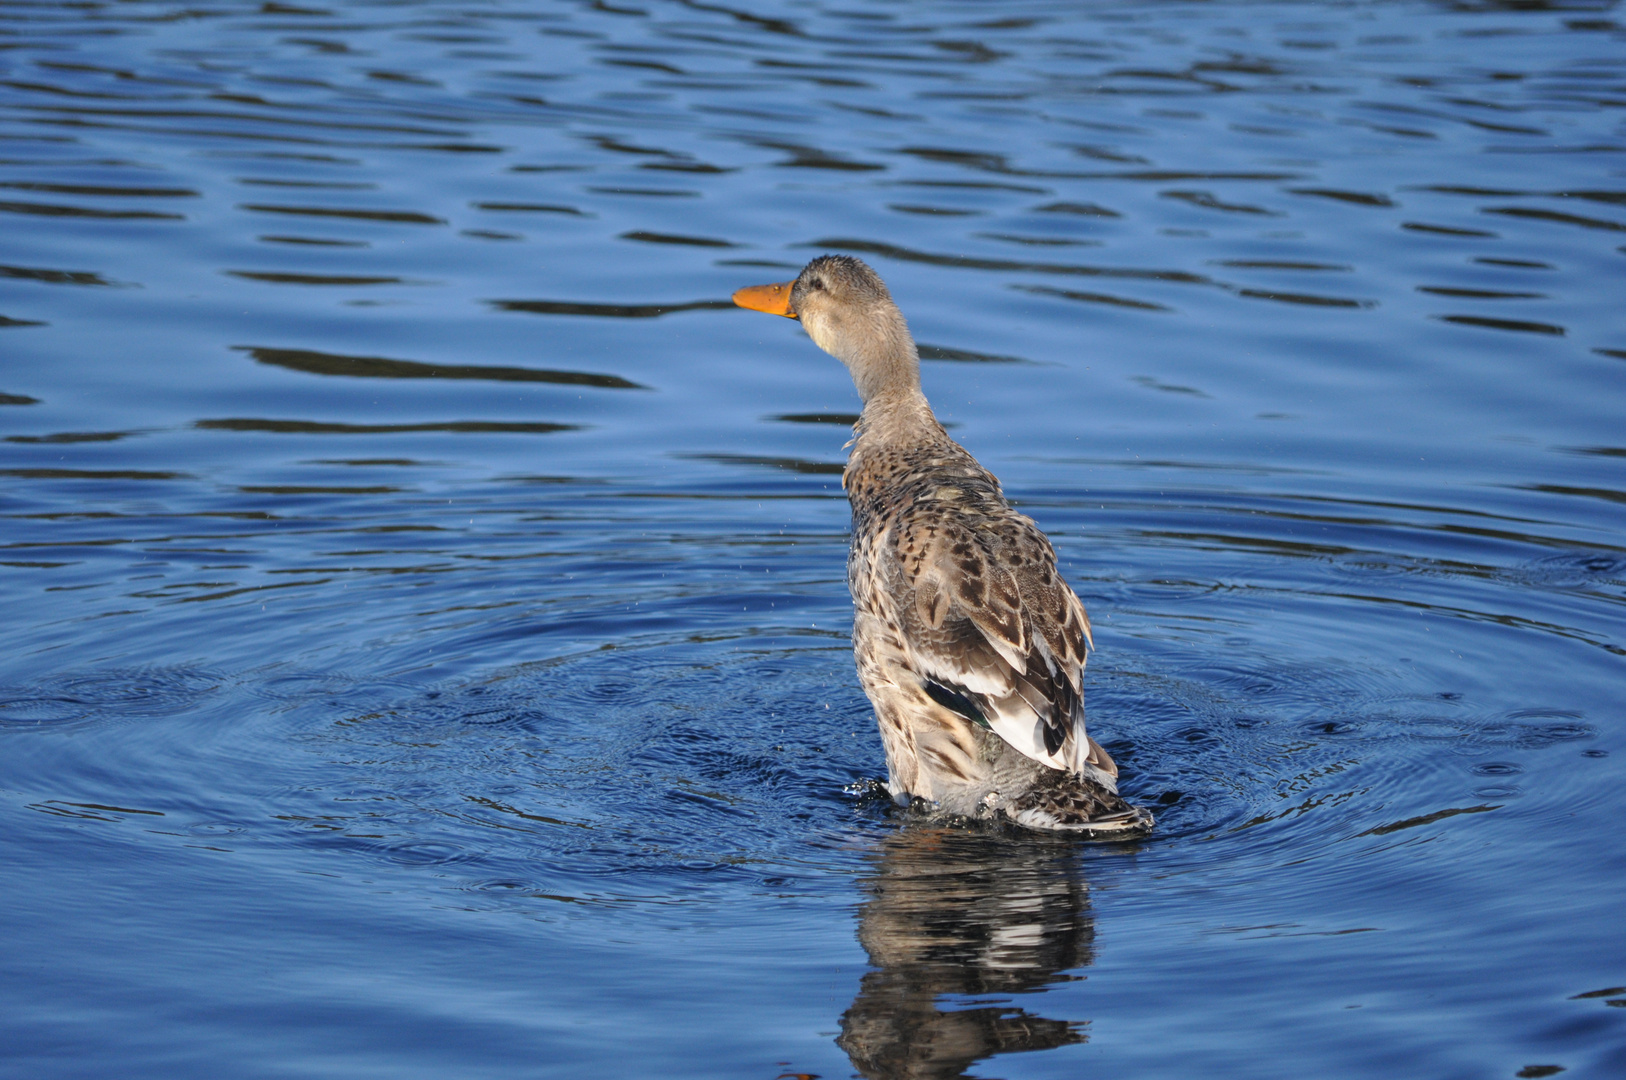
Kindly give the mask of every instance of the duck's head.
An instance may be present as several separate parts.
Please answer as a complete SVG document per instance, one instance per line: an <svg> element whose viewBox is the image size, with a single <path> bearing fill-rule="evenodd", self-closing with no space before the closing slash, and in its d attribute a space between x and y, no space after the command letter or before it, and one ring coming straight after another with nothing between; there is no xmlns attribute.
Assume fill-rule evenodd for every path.
<svg viewBox="0 0 1626 1080"><path fill-rule="evenodd" d="M732 295L738 306L800 320L815 344L847 365L865 402L888 391L919 391L918 356L905 320L879 276L863 261L849 256L824 255L811 260L794 281L742 288Z"/></svg>

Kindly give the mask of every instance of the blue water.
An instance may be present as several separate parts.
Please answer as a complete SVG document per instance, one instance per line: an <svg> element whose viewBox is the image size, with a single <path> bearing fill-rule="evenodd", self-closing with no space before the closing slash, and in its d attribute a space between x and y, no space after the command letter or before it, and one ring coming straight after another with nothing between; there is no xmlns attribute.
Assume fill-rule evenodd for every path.
<svg viewBox="0 0 1626 1080"><path fill-rule="evenodd" d="M0 1062L16 1077L1377 1077L1626 1076L1626 712L1626 19L1612 2L708 2L80 3L0 1ZM857 400L845 373L790 322L732 308L726 297L829 251L861 255L884 275L924 348L926 390L943 419L1050 535L1096 626L1086 690L1091 726L1159 827L1132 846L948 827L889 805L879 738L851 665L840 461Z"/></svg>

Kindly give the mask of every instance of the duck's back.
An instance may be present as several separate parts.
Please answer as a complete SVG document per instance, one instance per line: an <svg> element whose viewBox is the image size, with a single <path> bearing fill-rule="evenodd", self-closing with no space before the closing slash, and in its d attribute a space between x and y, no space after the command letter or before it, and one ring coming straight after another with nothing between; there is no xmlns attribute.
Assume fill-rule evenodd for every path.
<svg viewBox="0 0 1626 1080"><path fill-rule="evenodd" d="M889 711L897 713L886 745L895 787L939 801L955 793L980 799L1011 773L1006 786L1032 786L1032 764L1111 783L1117 768L1085 734L1081 679L1090 631L1083 607L1057 571L1053 546L1033 522L1010 507L996 480L934 422L905 441L860 433L843 479L854 511L849 578L855 605L855 645L861 675L887 728Z"/></svg>

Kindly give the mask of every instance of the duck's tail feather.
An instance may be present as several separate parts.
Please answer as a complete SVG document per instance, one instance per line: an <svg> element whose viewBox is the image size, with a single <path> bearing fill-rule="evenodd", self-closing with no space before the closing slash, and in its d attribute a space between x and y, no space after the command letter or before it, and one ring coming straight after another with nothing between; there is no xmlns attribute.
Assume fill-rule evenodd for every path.
<svg viewBox="0 0 1626 1080"><path fill-rule="evenodd" d="M1038 785L1000 807L1011 821L1028 828L1075 833L1097 840L1125 839L1146 834L1154 826L1154 817L1148 810L1130 805L1113 791L1079 777L1064 774L1056 783Z"/></svg>

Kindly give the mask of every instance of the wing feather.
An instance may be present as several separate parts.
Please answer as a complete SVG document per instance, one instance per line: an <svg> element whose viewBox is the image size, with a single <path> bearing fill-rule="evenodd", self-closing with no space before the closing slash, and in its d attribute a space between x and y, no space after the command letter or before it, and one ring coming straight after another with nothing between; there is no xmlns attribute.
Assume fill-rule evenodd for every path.
<svg viewBox="0 0 1626 1080"><path fill-rule="evenodd" d="M919 499L896 518L875 551L878 593L898 626L913 670L923 680L969 700L991 729L1022 753L1052 767L1078 772L1090 764L1112 777L1117 768L1085 731L1081 674L1091 640L1088 620L1081 603L1056 570L1054 548L1031 520L1009 508L994 486L990 491L955 489L950 499Z"/></svg>

